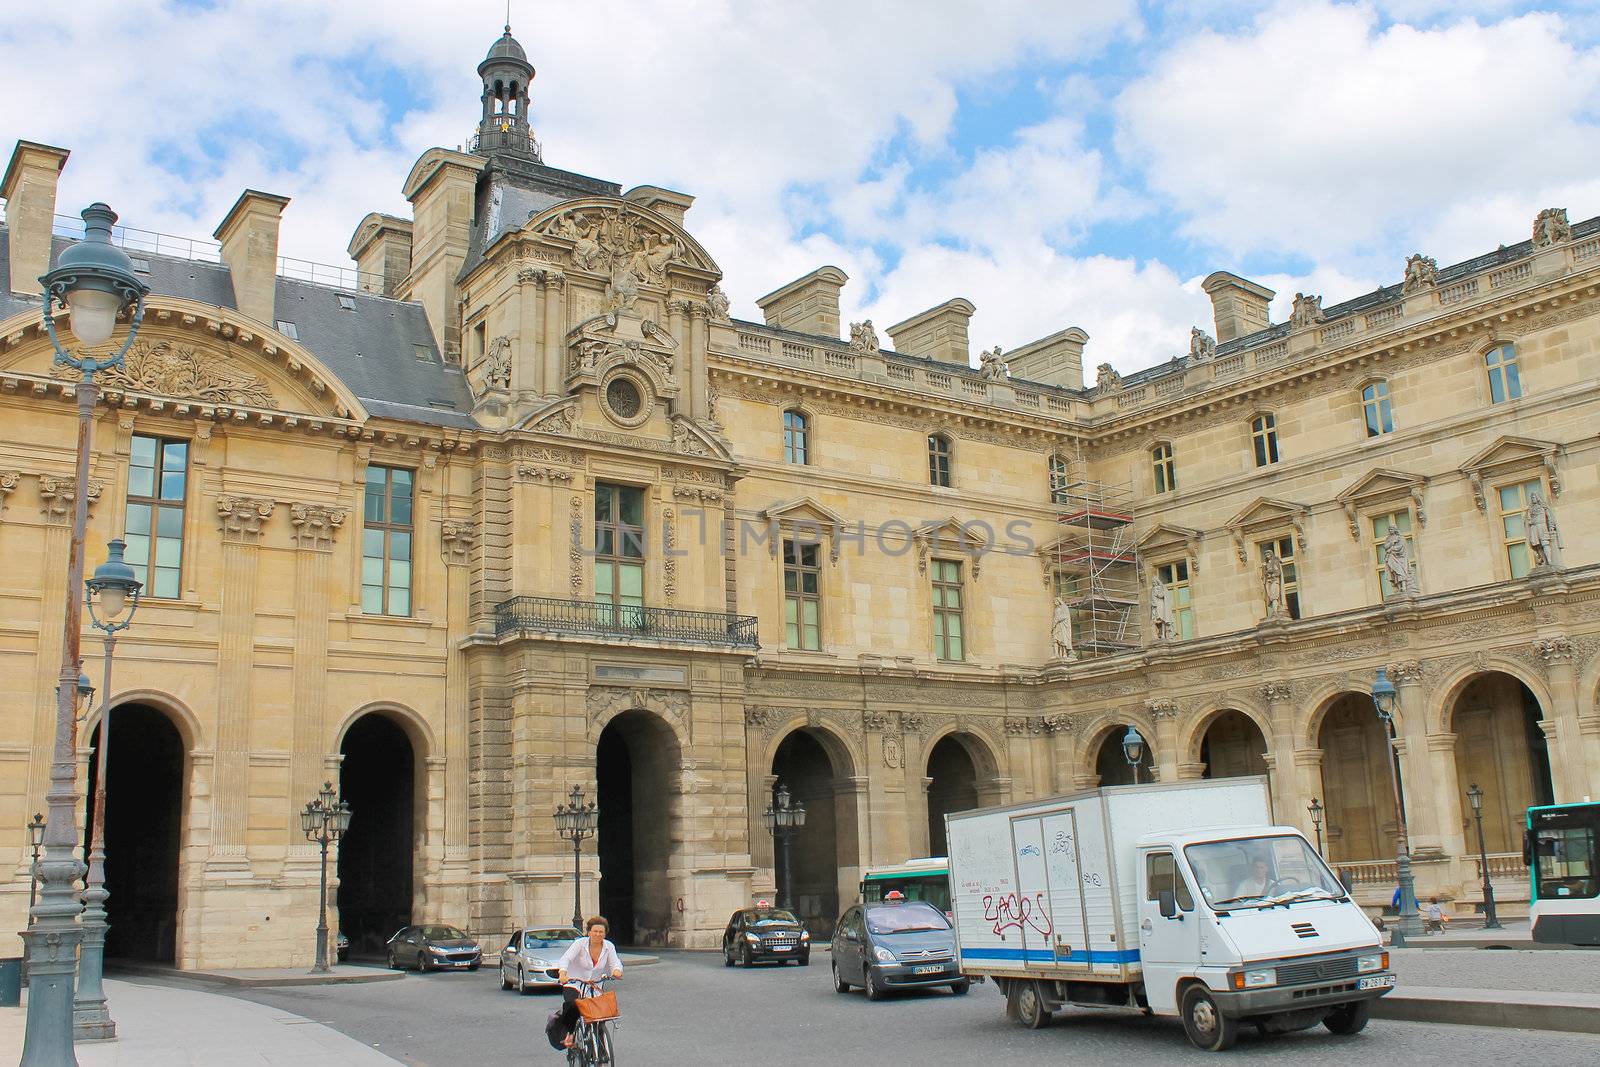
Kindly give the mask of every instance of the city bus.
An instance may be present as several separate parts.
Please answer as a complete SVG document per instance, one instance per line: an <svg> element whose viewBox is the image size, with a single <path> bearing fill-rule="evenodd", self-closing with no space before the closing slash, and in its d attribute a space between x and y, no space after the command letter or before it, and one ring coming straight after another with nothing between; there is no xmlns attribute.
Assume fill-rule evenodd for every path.
<svg viewBox="0 0 1600 1067"><path fill-rule="evenodd" d="M910 860L898 865L867 868L861 884L861 897L863 902L869 903L882 901L889 892L898 891L905 899L926 901L948 914L950 910L950 892L947 857L931 857Z"/></svg>
<svg viewBox="0 0 1600 1067"><path fill-rule="evenodd" d="M1532 936L1535 942L1600 946L1600 803L1586 802L1528 808L1523 860L1529 865L1532 883L1531 902Z"/></svg>

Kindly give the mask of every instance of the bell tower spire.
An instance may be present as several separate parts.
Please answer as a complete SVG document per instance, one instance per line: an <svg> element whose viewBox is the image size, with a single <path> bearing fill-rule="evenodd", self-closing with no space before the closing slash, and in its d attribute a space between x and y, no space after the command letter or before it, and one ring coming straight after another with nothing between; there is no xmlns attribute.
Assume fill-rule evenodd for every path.
<svg viewBox="0 0 1600 1067"><path fill-rule="evenodd" d="M486 156L511 155L542 163L542 155L531 126L529 87L536 73L522 46L512 35L510 23L510 5L508 1L506 22L502 36L495 41L477 69L483 84L481 117L473 147L477 154Z"/></svg>

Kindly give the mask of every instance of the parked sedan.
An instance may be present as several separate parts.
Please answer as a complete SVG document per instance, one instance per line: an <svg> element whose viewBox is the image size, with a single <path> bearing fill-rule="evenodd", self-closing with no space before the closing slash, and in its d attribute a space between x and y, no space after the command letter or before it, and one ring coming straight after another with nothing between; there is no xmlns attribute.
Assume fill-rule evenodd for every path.
<svg viewBox="0 0 1600 1067"><path fill-rule="evenodd" d="M735 912L725 930L722 947L724 965L732 967L737 959L748 967L759 961L775 961L781 964L793 959L801 966L809 965L810 947L810 934L790 911L768 907L763 905Z"/></svg>
<svg viewBox="0 0 1600 1067"><path fill-rule="evenodd" d="M857 905L847 910L837 924L832 941L833 979L836 990L844 994L853 986L862 986L870 1000L881 1000L891 989L949 986L955 994L966 994L971 982L960 974L955 957L954 932L942 911L924 902L892 899L900 895L893 892L885 902Z"/></svg>
<svg viewBox="0 0 1600 1067"><path fill-rule="evenodd" d="M482 961L482 950L478 943L458 928L446 925L416 925L402 928L389 941L387 947L387 962L390 969L414 968L420 972L448 969L478 970Z"/></svg>
<svg viewBox="0 0 1600 1067"><path fill-rule="evenodd" d="M572 943L584 935L569 925L525 927L514 932L500 953L501 989L516 989L523 994L535 989L553 989L558 987L559 960Z"/></svg>

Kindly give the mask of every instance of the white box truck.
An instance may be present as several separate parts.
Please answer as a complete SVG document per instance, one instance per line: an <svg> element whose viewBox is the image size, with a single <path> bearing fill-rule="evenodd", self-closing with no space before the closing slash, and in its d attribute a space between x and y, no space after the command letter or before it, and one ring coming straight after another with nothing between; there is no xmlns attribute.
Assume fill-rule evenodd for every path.
<svg viewBox="0 0 1600 1067"><path fill-rule="evenodd" d="M1358 1033L1368 1022L1371 1002L1396 984L1380 934L1298 829L1272 825L1265 778L1249 777L1159 785L1107 787L1072 796L947 815L950 883L959 962L964 975L994 979L1007 1000L1007 1014L1031 1027L1043 1026L1062 1004L1132 1008L1159 1015L1180 1015L1191 1042L1207 1051L1229 1048L1244 1021L1270 1032L1288 1032L1322 1023L1335 1034Z"/></svg>

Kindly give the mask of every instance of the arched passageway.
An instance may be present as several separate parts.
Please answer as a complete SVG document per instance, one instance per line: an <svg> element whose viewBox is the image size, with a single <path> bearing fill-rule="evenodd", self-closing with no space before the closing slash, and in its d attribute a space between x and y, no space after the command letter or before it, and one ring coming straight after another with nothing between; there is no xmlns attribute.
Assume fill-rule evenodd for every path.
<svg viewBox="0 0 1600 1067"><path fill-rule="evenodd" d="M1203 778L1224 778L1266 774L1265 752L1268 745L1257 723L1245 713L1229 708L1217 714L1208 725L1201 739L1199 758L1205 766Z"/></svg>
<svg viewBox="0 0 1600 1067"><path fill-rule="evenodd" d="M943 856L947 854L945 815L979 807L977 767L972 755L962 740L955 735L948 735L937 741L929 753L926 776L929 780L928 792L929 856Z"/></svg>
<svg viewBox="0 0 1600 1067"><path fill-rule="evenodd" d="M1135 784L1134 767L1128 763L1122 744L1127 728L1127 724L1118 724L1104 734L1097 750L1095 766L1100 786ZM1146 784L1156 781L1155 756L1149 734L1141 729L1145 743L1138 776L1139 782Z"/></svg>
<svg viewBox="0 0 1600 1067"><path fill-rule="evenodd" d="M1324 717L1319 732L1319 746L1323 752L1322 773L1328 859L1334 863L1390 859L1396 855L1398 824L1391 773L1392 749L1368 694L1346 693L1336 697Z"/></svg>
<svg viewBox="0 0 1600 1067"><path fill-rule="evenodd" d="M1468 851L1476 851L1476 830L1465 792L1475 782L1484 792L1483 825L1488 852L1519 852L1528 807L1553 803L1551 767L1541 722L1542 714L1537 698L1521 681L1505 673L1493 672L1475 677L1464 686L1450 707L1450 723L1456 735L1455 759Z"/></svg>
<svg viewBox="0 0 1600 1067"><path fill-rule="evenodd" d="M108 928L105 958L170 963L175 961L178 907L179 861L187 777L186 754L182 736L171 718L160 709L143 703L114 707L109 715L112 743L109 754L105 830L107 909ZM92 820L100 737L98 726L91 739L88 813Z"/></svg>
<svg viewBox="0 0 1600 1067"><path fill-rule="evenodd" d="M337 901L340 930L349 940L352 957L382 958L388 938L412 921L418 758L409 736L399 723L379 711L361 716L347 731L341 745L340 795L351 807L350 827L338 845L338 878Z"/></svg>
<svg viewBox="0 0 1600 1067"><path fill-rule="evenodd" d="M827 935L840 913L842 896L853 902L859 875L854 796L841 794L837 783L851 772L845 755L833 755L818 735L803 727L785 737L774 754L772 771L777 783L787 786L794 801L805 805L806 824L790 838L791 906L815 936ZM772 798L762 797L763 809Z"/></svg>
<svg viewBox="0 0 1600 1067"><path fill-rule="evenodd" d="M672 917L672 896L669 875L677 800L671 781L681 763L678 741L671 728L652 712L633 710L618 715L603 729L596 748L598 817L599 901L601 913L610 921L613 939L625 944L666 945Z"/></svg>

